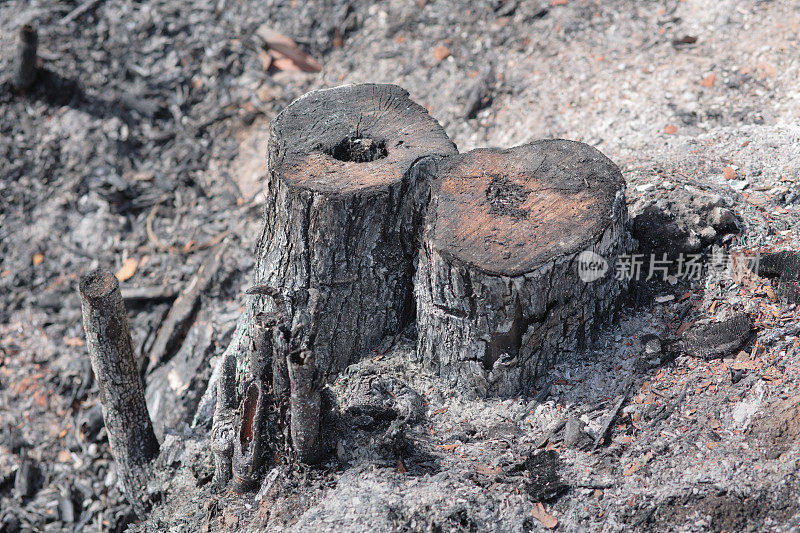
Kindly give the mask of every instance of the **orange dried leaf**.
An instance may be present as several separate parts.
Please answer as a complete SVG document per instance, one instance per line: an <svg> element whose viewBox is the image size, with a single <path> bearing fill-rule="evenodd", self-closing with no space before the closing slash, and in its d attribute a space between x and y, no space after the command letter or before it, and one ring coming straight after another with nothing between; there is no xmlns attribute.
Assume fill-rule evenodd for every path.
<svg viewBox="0 0 800 533"><path fill-rule="evenodd" d="M728 166L725 166L723 170L723 175L726 180L732 180L736 179L737 176L735 171L732 167Z"/></svg>
<svg viewBox="0 0 800 533"><path fill-rule="evenodd" d="M461 443L454 443L452 444L440 445L441 448L446 451L452 451L459 447Z"/></svg>
<svg viewBox="0 0 800 533"><path fill-rule="evenodd" d="M73 337L65 339L65 344L70 347L81 347L85 344L84 340L79 337Z"/></svg>
<svg viewBox="0 0 800 533"><path fill-rule="evenodd" d="M445 45L441 45L436 47L433 51L434 58L438 61L441 61L445 59L450 56L450 51Z"/></svg>
<svg viewBox="0 0 800 533"><path fill-rule="evenodd" d="M397 469L399 473L405 474L407 471L407 470L402 460L398 460L397 465Z"/></svg>
<svg viewBox="0 0 800 533"><path fill-rule="evenodd" d="M664 133L669 134L674 134L678 131L678 127L674 124L667 124L664 129Z"/></svg>
<svg viewBox="0 0 800 533"><path fill-rule="evenodd" d="M66 463L71 461L72 459L70 452L67 450L62 450L58 452L57 456L57 460L62 463Z"/></svg>
<svg viewBox="0 0 800 533"><path fill-rule="evenodd" d="M36 252L32 257L32 262L33 266L37 266L41 264L43 262L44 258L44 253L40 252Z"/></svg>
<svg viewBox="0 0 800 533"><path fill-rule="evenodd" d="M438 409L431 414L436 415L437 415L445 413L448 409L447 407L443 407L439 409Z"/></svg>
<svg viewBox="0 0 800 533"><path fill-rule="evenodd" d="M534 504L532 511L533 517L541 523L544 528L549 529L554 529L558 524L558 519L552 515L546 512L545 508L541 502L538 502Z"/></svg>
<svg viewBox="0 0 800 533"><path fill-rule="evenodd" d="M493 468L481 463L475 465L476 472L480 474L488 476L501 473L501 470L499 466Z"/></svg>
<svg viewBox="0 0 800 533"><path fill-rule="evenodd" d="M123 263L121 267L116 274L117 279L122 282L127 280L131 278L134 274L138 266L138 260L134 258L127 258Z"/></svg>
<svg viewBox="0 0 800 533"><path fill-rule="evenodd" d="M38 390L33 394L34 403L41 407L45 407L47 404L47 395L44 391Z"/></svg>
<svg viewBox="0 0 800 533"><path fill-rule="evenodd" d="M700 84L705 87L710 88L714 86L716 79L716 75L714 74L710 74L701 80Z"/></svg>

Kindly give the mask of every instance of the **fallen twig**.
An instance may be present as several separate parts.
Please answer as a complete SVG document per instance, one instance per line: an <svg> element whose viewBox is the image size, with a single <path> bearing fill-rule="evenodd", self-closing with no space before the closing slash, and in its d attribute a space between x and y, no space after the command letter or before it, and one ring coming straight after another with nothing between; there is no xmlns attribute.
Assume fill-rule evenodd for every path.
<svg viewBox="0 0 800 533"><path fill-rule="evenodd" d="M196 274L174 302L164 321L159 329L149 354L149 366L150 370L169 359L179 348L199 309L201 296L209 286L220 266L225 248L224 243L216 250L210 253L198 269Z"/></svg>
<svg viewBox="0 0 800 533"><path fill-rule="evenodd" d="M594 451L604 439L610 428L614 420L618 414L623 404L626 400L630 392L632 385L632 379L629 379L623 388L623 391L608 416L596 438L591 451Z"/></svg>
<svg viewBox="0 0 800 533"><path fill-rule="evenodd" d="M682 403L686 396L687 392L687 385L685 385L675 401L670 404L665 410L654 417L649 426L651 428L662 421L668 419L678 406Z"/></svg>

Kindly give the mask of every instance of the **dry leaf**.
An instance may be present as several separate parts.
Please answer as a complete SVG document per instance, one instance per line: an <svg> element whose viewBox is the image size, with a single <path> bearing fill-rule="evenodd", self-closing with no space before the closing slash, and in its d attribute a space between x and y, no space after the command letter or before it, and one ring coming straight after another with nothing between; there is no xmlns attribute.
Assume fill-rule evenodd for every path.
<svg viewBox="0 0 800 533"><path fill-rule="evenodd" d="M262 68L265 72L269 70L272 65L273 61L273 57L267 51L261 50L258 55Z"/></svg>
<svg viewBox="0 0 800 533"><path fill-rule="evenodd" d="M623 470L623 476L629 476L636 472L649 462L653 456L652 452L648 452L640 458L640 459Z"/></svg>
<svg viewBox="0 0 800 533"><path fill-rule="evenodd" d="M736 173L732 167L728 166L726 166L723 170L723 175L726 180L733 180L737 177Z"/></svg>
<svg viewBox="0 0 800 533"><path fill-rule="evenodd" d="M44 258L44 253L40 252L36 252L32 257L32 262L33 266L37 266L41 264L43 262Z"/></svg>
<svg viewBox="0 0 800 533"><path fill-rule="evenodd" d="M397 469L399 473L405 474L407 471L407 470L402 460L398 460L397 465Z"/></svg>
<svg viewBox="0 0 800 533"><path fill-rule="evenodd" d="M552 515L546 512L545 508L541 502L534 503L534 506L532 512L533 517L539 521L545 529L554 529L558 524L558 519Z"/></svg>
<svg viewBox="0 0 800 533"><path fill-rule="evenodd" d="M66 463L71 462L72 458L70 452L67 450L62 450L58 452L57 456L57 460L62 463Z"/></svg>
<svg viewBox="0 0 800 533"><path fill-rule="evenodd" d="M440 445L441 448L446 451L451 451L455 450L459 445L460 447L460 443L456 443L452 444Z"/></svg>
<svg viewBox="0 0 800 533"><path fill-rule="evenodd" d="M273 99L273 94L272 90L269 86L265 85L256 90L256 95L261 102L266 103Z"/></svg>
<svg viewBox="0 0 800 533"><path fill-rule="evenodd" d="M296 70L301 70L305 72L317 72L321 71L322 67L320 63L305 52L301 50L293 40L286 36L263 25L256 30L256 35L261 38L265 46L271 51L278 52L287 58L296 66ZM272 64L276 68L283 70L292 70L289 68L283 68L286 64L279 64L279 60L275 59Z"/></svg>
<svg viewBox="0 0 800 533"><path fill-rule="evenodd" d="M450 56L450 52L448 48L444 45L440 45L433 50L434 57L437 61L441 61Z"/></svg>
<svg viewBox="0 0 800 533"><path fill-rule="evenodd" d="M122 282L127 280L131 278L134 274L138 266L138 261L134 258L127 258L123 263L121 267L116 274L117 279Z"/></svg>
<svg viewBox="0 0 800 533"><path fill-rule="evenodd" d="M488 476L501 473L502 471L499 466L493 468L481 463L477 463L475 467L477 473Z"/></svg>
<svg viewBox="0 0 800 533"><path fill-rule="evenodd" d="M438 409L431 414L433 415L437 415L442 414L448 410L448 408L447 407L443 407L439 409Z"/></svg>
<svg viewBox="0 0 800 533"><path fill-rule="evenodd" d="M72 337L70 338L66 338L65 340L65 344L70 347L81 347L85 344L84 340L79 337Z"/></svg>
<svg viewBox="0 0 800 533"><path fill-rule="evenodd" d="M705 87L710 88L714 86L716 79L716 75L714 74L710 74L701 80L700 84Z"/></svg>
<svg viewBox="0 0 800 533"><path fill-rule="evenodd" d="M39 406L43 407L47 406L47 398L48 400L47 394L43 391L37 389L33 396L34 403Z"/></svg>
<svg viewBox="0 0 800 533"><path fill-rule="evenodd" d="M568 2L568 0L552 0L551 3L552 6L557 6L566 5Z"/></svg>
<svg viewBox="0 0 800 533"><path fill-rule="evenodd" d="M674 134L677 132L678 128L675 124L667 124L664 130L664 133L669 134Z"/></svg>

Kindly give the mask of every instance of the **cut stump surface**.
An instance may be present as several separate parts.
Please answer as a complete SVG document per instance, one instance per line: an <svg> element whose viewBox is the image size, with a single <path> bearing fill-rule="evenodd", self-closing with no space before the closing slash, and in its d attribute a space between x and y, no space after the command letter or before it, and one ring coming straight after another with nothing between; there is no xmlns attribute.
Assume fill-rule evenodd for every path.
<svg viewBox="0 0 800 533"><path fill-rule="evenodd" d="M543 140L506 150L481 149L449 158L442 166L432 191L417 273L418 357L447 380L483 394L512 394L525 389L560 353L585 349L597 325L609 321L621 286L612 271L617 255L630 247L623 179L618 168L597 150L581 143L562 140Z"/></svg>
<svg viewBox="0 0 800 533"><path fill-rule="evenodd" d="M318 291L320 300L319 330L313 347L317 368L327 375L343 369L377 346L386 335L396 333L413 318L413 269L435 161L457 151L439 124L401 88L391 85L366 84L345 86L309 93L289 105L272 123L269 145L268 181L264 228L257 251L256 283L276 289L285 299L291 324L308 305L308 290ZM271 311L270 298L255 297L252 313Z"/></svg>

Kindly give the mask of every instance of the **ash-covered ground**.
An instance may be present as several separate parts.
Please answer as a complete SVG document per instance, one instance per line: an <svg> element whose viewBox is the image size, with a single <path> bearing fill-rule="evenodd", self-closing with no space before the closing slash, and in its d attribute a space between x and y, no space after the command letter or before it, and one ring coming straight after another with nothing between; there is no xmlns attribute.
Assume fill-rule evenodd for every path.
<svg viewBox="0 0 800 533"><path fill-rule="evenodd" d="M696 280L685 276L634 283L615 325L603 333L592 351L566 357L519 398L479 399L458 394L412 363L413 330L342 374L329 390L342 414L367 389L388 413L412 415L398 438L383 419L351 419L325 466L301 472L275 471L257 494L214 493L209 486L210 450L189 424L219 355L226 347L243 308L260 224L268 122L289 102L310 89L368 81L400 84L438 119L462 151L482 146L510 146L549 136L581 140L599 148L620 166L628 183L628 204L643 253L703 253L703 264L731 252L797 249L800 190L800 2L731 0L597 1L287 1L219 0L126 2L9 0L0 4L0 484L0 531L122 530L137 522L118 487L81 329L77 278L98 265L120 274L137 352L146 358L172 305L224 237L225 253L158 364L147 370L148 398L159 436L173 442L181 435L191 439L162 503L139 529L424 531L625 530L691 531L796 530L800 527L800 416L798 311L773 280L710 267ZM745 314L754 332L724 355L694 345L678 349L676 339L706 319L721 321ZM35 86L16 92L10 83L18 29L30 21L38 27L41 66ZM268 52L256 30L264 25L291 38L323 66L317 74Z"/></svg>

